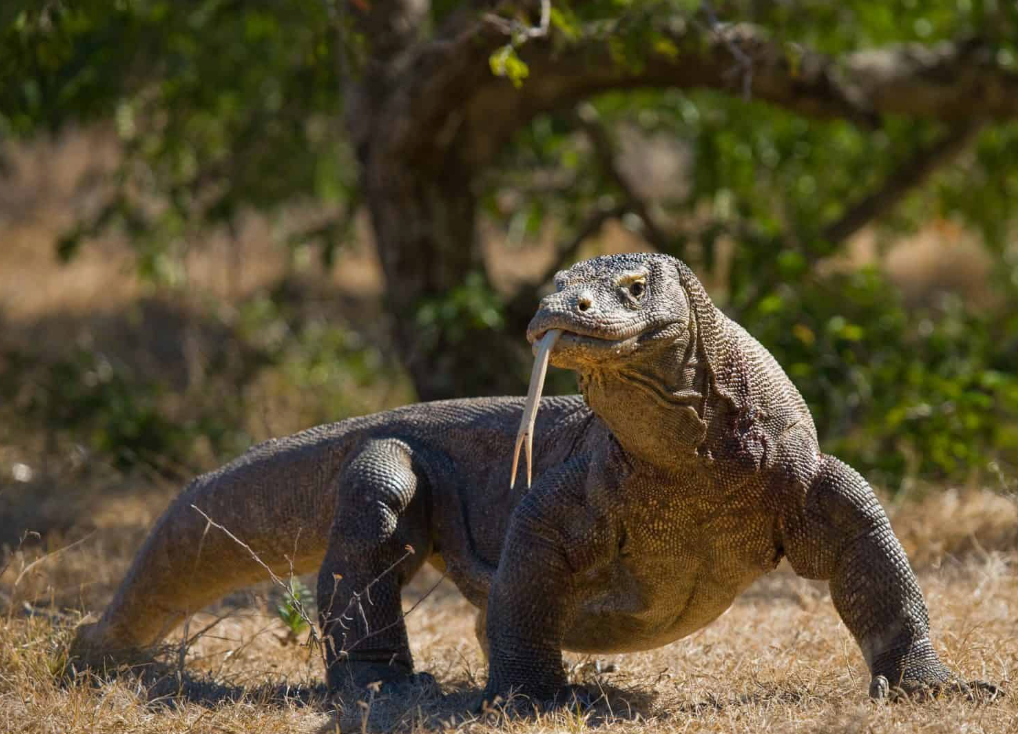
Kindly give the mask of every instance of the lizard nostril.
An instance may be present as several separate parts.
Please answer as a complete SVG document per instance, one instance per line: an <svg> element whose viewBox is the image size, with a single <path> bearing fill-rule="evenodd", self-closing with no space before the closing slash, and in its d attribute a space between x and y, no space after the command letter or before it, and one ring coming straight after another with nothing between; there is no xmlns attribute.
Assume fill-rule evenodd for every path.
<svg viewBox="0 0 1018 734"><path fill-rule="evenodd" d="M592 298L587 294L581 294L577 299L577 307L579 311L584 312L588 311L592 305Z"/></svg>

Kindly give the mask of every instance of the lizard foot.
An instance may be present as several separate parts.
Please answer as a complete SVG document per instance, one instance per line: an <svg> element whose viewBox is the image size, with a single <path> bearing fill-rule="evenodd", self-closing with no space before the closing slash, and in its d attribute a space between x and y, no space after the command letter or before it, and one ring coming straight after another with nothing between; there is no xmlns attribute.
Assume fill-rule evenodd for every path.
<svg viewBox="0 0 1018 734"><path fill-rule="evenodd" d="M426 672L417 672L400 678L387 681L381 684L380 693L397 697L413 694L420 693L430 696L436 696L441 695L441 687L433 675Z"/></svg>
<svg viewBox="0 0 1018 734"><path fill-rule="evenodd" d="M945 680L926 680L906 678L893 687L884 675L874 676L870 683L869 694L874 700L899 701L928 701L947 696L962 696L971 701L982 703L990 703L1002 699L1005 694L1002 688L994 684L978 680L967 682L952 674Z"/></svg>
<svg viewBox="0 0 1018 734"><path fill-rule="evenodd" d="M531 715L534 711L543 713L561 709L584 711L593 707L604 695L599 691L591 691L586 686L570 684L560 687L553 697L533 697L523 694L511 694L505 697L485 690L472 701L469 707L470 712L476 714L487 714L504 713L514 717Z"/></svg>
<svg viewBox="0 0 1018 734"><path fill-rule="evenodd" d="M361 700L370 696L399 699L422 695L429 697L441 696L441 688L434 676L426 672L414 672L404 671L394 674L392 665L366 665L362 664L357 666L356 674L349 675L341 681L332 681L330 698L337 701Z"/></svg>

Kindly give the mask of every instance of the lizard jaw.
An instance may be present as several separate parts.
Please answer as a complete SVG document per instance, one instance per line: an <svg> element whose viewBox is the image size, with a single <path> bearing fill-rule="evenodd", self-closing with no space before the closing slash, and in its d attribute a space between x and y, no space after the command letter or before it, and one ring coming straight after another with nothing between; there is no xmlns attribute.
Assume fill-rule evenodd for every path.
<svg viewBox="0 0 1018 734"><path fill-rule="evenodd" d="M677 337L684 327L677 322L663 324L656 328L644 330L618 338L607 338L575 331L567 327L559 326L555 330L561 332L551 356L551 364L557 367L578 370L606 361L615 364L621 358L629 357L650 344L665 340L670 341ZM533 350L536 357L541 340L553 329L546 330L528 332L528 337L533 343Z"/></svg>
<svg viewBox="0 0 1018 734"><path fill-rule="evenodd" d="M667 335L677 325L672 323L650 331L640 332L624 338L612 340L575 332L561 328L551 328L528 332L528 339L532 340L535 359L522 416L514 447L509 489L514 489L518 468L520 449L524 449L527 471L527 489L532 485L532 455L533 435L537 412L548 366L553 353L557 357L555 366L570 367L595 353L600 358L628 356L636 352L644 339L656 339Z"/></svg>

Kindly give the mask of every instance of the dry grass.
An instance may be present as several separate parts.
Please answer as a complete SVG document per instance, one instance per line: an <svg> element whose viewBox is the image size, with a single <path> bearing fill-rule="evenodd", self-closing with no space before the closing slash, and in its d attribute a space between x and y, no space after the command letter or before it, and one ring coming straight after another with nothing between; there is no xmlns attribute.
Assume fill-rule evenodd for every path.
<svg viewBox="0 0 1018 734"><path fill-rule="evenodd" d="M191 620L191 635L221 616L226 617L186 648L184 669L179 669L181 633L169 641L166 670L147 676L128 674L102 681L92 676L69 684L57 675L81 603L97 612L108 598L144 534L145 524L169 499L164 489L146 494L133 493L134 509L119 516L99 504L94 533L78 544L47 557L41 545L7 554L8 569L0 576L5 612L0 621L0 731L63 732L238 732L386 730L573 731L601 728L647 732L674 731L1018 731L1017 697L987 706L953 699L926 704L876 705L866 698L868 678L857 649L833 609L825 584L800 580L784 565L747 591L720 620L688 638L653 652L604 658L599 674L593 660L569 655L575 679L606 695L590 712L562 711L519 719L496 715L484 720L466 713L466 705L484 679L484 660L473 638L473 611L446 580L407 618L417 667L435 674L446 697L423 686L398 699L381 695L370 700L347 697L337 712L325 699L318 656L301 645L286 644L285 628L272 611L278 597L269 586L238 594ZM986 491L942 492L895 509L894 525L917 560L934 623L934 641L947 663L967 676L1012 685L1018 665L1018 553L1015 546L1018 508L1012 500ZM408 609L439 577L428 569L405 594ZM117 487L93 493L116 505L123 492ZM22 570L39 557L41 561L17 580Z"/></svg>

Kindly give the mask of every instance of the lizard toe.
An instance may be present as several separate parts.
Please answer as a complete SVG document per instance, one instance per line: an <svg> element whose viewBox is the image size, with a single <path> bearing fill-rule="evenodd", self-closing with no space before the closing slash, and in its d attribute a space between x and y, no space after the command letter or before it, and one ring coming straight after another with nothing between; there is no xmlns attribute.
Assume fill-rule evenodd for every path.
<svg viewBox="0 0 1018 734"><path fill-rule="evenodd" d="M968 700L979 703L991 703L1003 698L1005 694L1001 687L985 681L966 681L952 674L947 680L938 680L930 681L918 679L906 679L891 687L885 677L880 675L874 677L870 685L870 695L873 699L894 702L908 701L913 702L925 702L948 697L963 697Z"/></svg>
<svg viewBox="0 0 1018 734"><path fill-rule="evenodd" d="M588 686L577 684L570 684L559 690L554 699L547 703L547 709L565 708L576 711L583 711L593 707L603 698L603 694L598 690L591 690Z"/></svg>
<svg viewBox="0 0 1018 734"><path fill-rule="evenodd" d="M870 698L880 701L887 701L890 697L890 686L886 677L882 675L877 675L872 678L869 688L869 694Z"/></svg>
<svg viewBox="0 0 1018 734"><path fill-rule="evenodd" d="M986 681L978 680L968 681L967 687L968 687L967 697L971 700L980 703L991 703L999 701L1006 697L1006 691L1000 686Z"/></svg>

